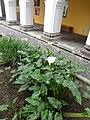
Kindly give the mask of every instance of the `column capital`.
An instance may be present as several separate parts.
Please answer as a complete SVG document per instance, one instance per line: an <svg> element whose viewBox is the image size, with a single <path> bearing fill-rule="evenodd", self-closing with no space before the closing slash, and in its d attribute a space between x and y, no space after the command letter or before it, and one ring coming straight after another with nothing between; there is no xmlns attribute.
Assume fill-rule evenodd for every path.
<svg viewBox="0 0 90 120"><path fill-rule="evenodd" d="M33 6L34 4L34 0L19 0L19 3L26 4L24 3L28 3L28 4Z"/></svg>
<svg viewBox="0 0 90 120"><path fill-rule="evenodd" d="M52 4L54 8L58 3L59 3L63 4L61 5L65 4L65 0L45 0L45 5L49 5L49 7L52 7Z"/></svg>

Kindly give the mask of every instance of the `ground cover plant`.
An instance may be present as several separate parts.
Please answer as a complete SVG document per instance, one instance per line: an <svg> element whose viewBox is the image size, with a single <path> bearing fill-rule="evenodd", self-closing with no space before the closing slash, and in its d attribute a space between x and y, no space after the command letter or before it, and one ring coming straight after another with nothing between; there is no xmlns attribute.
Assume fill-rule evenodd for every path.
<svg viewBox="0 0 90 120"><path fill-rule="evenodd" d="M79 85L78 82L75 81L75 73L79 72L81 70L76 63L67 60L63 58L57 57L55 57L54 53L53 53L49 50L42 52L40 48L35 48L31 47L25 51L19 51L21 55L22 54L23 54L25 58L19 63L19 67L18 68L13 75L12 78L15 78L14 84L18 84L21 85L20 90L19 88L18 92L23 92L21 91L27 90L31 91L31 96L25 99L26 103L26 106L22 108L21 116L19 116L28 120L36 119L35 120L39 119L44 120L53 120L51 119L58 120L58 119L62 120L63 118L62 110L63 106L67 106L68 104L67 100L66 100L69 95L69 93L72 93L73 97L78 104L79 102L80 106L82 102L82 96L79 89Z"/></svg>
<svg viewBox="0 0 90 120"><path fill-rule="evenodd" d="M17 64L20 60L22 56L19 56L21 55L17 52L20 50L23 50L27 48L28 48L28 44L24 41L14 39L10 38L9 39L4 37L1 37L0 40L0 62L5 63L3 64L7 64L11 66L16 66Z"/></svg>
<svg viewBox="0 0 90 120"><path fill-rule="evenodd" d="M77 72L80 72L84 69L79 68L78 63L77 65L74 61L66 60L66 58L64 58L60 57L60 54L56 55L51 51L48 49L44 51L42 51L40 47L34 47L25 43L26 47L26 49L24 45L23 49L21 46L21 49L17 49L16 53L18 54L18 61L14 59L12 59L12 63L17 64L17 66L12 72L12 76L10 80L10 82L13 82L13 84L18 84L20 87L18 91L19 92L27 91L30 92L30 96L28 96L25 100L25 102L19 110L16 109L17 99L19 99L19 97L14 100L12 106L12 107L15 111L15 114L12 120L63 120L63 118L65 115L69 117L73 114L64 114L63 111L64 108L69 105L68 98L72 96L75 101L79 104L81 105L82 103L82 98L85 97L89 99L90 99L89 95L90 89L89 85L87 88L87 92L80 92L80 88L81 86L79 82L75 80L75 76ZM85 108L86 112L82 114L79 114L78 117L80 116L89 117L90 119L90 110L89 108ZM1 54L3 57L4 52L0 51L3 54ZM10 44L8 39L8 43L6 44ZM11 52L14 49L10 49ZM8 57L9 59L9 55L8 53ZM72 115L75 116L75 115L76 114Z"/></svg>

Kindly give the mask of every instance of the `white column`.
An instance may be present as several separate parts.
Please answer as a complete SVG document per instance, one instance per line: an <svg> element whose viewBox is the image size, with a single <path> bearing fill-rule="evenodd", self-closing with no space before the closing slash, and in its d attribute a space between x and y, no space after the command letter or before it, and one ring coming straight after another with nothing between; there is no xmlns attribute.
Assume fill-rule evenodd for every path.
<svg viewBox="0 0 90 120"><path fill-rule="evenodd" d="M21 29L26 31L30 30L33 26L34 22L33 24L34 14L34 0L20 0L20 4L19 2L20 6L20 19Z"/></svg>
<svg viewBox="0 0 90 120"><path fill-rule="evenodd" d="M65 2L65 0L46 0L45 3L45 12L44 27L44 34L51 36L55 36L60 35L60 32L62 20L63 13Z"/></svg>
<svg viewBox="0 0 90 120"><path fill-rule="evenodd" d="M86 41L86 45L90 46L90 30Z"/></svg>
<svg viewBox="0 0 90 120"><path fill-rule="evenodd" d="M16 23L17 19L16 12L16 0L4 0L5 7L6 15L6 19L7 23L11 25Z"/></svg>
<svg viewBox="0 0 90 120"><path fill-rule="evenodd" d="M2 15L2 9L1 4L1 0L0 1L0 18L4 17Z"/></svg>

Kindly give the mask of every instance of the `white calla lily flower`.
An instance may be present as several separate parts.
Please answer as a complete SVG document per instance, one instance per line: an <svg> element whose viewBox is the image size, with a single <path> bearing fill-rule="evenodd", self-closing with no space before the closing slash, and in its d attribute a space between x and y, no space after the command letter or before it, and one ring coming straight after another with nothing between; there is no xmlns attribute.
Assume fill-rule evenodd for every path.
<svg viewBox="0 0 90 120"><path fill-rule="evenodd" d="M48 57L47 60L49 64L50 66L50 64L55 62L56 58L57 57L50 56L52 57Z"/></svg>

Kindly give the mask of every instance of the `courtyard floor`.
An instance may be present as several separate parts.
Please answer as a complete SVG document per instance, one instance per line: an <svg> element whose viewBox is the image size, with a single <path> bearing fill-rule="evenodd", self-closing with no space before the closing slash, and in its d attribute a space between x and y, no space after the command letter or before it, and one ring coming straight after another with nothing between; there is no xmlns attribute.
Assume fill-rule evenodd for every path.
<svg viewBox="0 0 90 120"><path fill-rule="evenodd" d="M62 31L61 30L61 35L60 40L49 41L44 39L42 39L43 31L43 26L41 25L35 25L32 31L26 32L25 32L21 30L20 29L20 25L11 26L7 25L5 21L0 21L0 33L3 35L14 38L19 39L24 39L28 40L31 44L40 46L44 49L48 48L48 47L52 49L52 50L56 52L57 51L64 51L60 54L63 56L66 56L66 58L72 59L78 62L80 62L80 65L83 67L87 68L87 71L86 72L81 74L80 72L81 75L89 80L90 80L90 58L89 60L86 54L82 54L81 50L82 51L85 50L84 47L86 41L86 37L84 36L78 35L73 33Z"/></svg>

